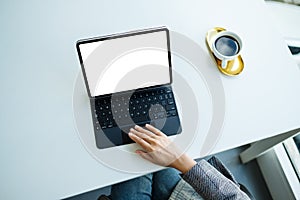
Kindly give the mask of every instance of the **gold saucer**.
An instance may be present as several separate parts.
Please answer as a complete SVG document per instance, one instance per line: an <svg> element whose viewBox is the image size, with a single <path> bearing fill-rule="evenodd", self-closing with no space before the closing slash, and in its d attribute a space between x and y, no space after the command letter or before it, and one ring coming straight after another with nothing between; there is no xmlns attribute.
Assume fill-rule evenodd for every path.
<svg viewBox="0 0 300 200"><path fill-rule="evenodd" d="M226 75L233 76L240 74L243 70L244 68L244 63L242 58L241 55L240 55L234 59L229 61L227 61L227 64L225 68L221 68L223 67L221 65L222 61L216 57L213 53L212 48L212 42L211 42L214 36L218 33L224 31L226 31L226 29L219 27L215 27L207 32L206 37L206 43L208 47L208 49L212 57L215 61L219 70L224 74Z"/></svg>

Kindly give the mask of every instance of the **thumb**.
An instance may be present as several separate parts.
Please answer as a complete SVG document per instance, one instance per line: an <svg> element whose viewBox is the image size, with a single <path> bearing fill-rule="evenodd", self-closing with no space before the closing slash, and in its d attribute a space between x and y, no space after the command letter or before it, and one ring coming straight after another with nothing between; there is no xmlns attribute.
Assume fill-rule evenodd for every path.
<svg viewBox="0 0 300 200"><path fill-rule="evenodd" d="M142 150L136 150L137 155L138 154L143 158L149 161L152 161L153 160L150 154L149 153Z"/></svg>

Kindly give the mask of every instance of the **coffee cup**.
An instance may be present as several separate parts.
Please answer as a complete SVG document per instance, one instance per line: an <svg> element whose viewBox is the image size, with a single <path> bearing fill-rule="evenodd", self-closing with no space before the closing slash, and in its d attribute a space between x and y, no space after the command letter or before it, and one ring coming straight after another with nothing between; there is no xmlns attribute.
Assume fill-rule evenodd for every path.
<svg viewBox="0 0 300 200"><path fill-rule="evenodd" d="M224 70L227 66L227 62L234 59L239 56L242 49L242 43L241 39L236 33L229 31L222 31L215 35L213 39L212 40L212 51L216 58L217 57L220 61L221 59L221 66Z"/></svg>

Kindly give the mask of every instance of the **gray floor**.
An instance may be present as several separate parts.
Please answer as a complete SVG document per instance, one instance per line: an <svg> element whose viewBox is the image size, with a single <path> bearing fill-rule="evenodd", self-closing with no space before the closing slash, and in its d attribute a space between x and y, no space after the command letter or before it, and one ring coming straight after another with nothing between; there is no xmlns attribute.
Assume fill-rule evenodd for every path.
<svg viewBox="0 0 300 200"><path fill-rule="evenodd" d="M223 162L230 170L239 182L246 186L253 196L258 200L265 200L272 199L268 190L257 163L256 160L250 162L246 164L241 164L239 157L240 152L247 148L247 146L244 146L216 154L217 157L223 161ZM110 190L110 186L103 188L86 193L75 196L67 199L70 200L96 200L102 194L109 194Z"/></svg>

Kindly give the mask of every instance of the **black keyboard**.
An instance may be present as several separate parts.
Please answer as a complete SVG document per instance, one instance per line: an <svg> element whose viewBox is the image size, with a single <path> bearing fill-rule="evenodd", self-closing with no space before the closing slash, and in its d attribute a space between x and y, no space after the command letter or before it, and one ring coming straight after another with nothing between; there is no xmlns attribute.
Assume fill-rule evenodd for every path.
<svg viewBox="0 0 300 200"><path fill-rule="evenodd" d="M121 127L126 125L143 124L150 123L151 120L156 120L178 115L174 99L174 95L170 87L161 87L154 89L150 89L139 91L132 93L126 93L110 95L105 95L107 96L97 98L95 101L95 107L94 114L97 119L99 124L99 128L105 129L114 127L118 126Z"/></svg>

